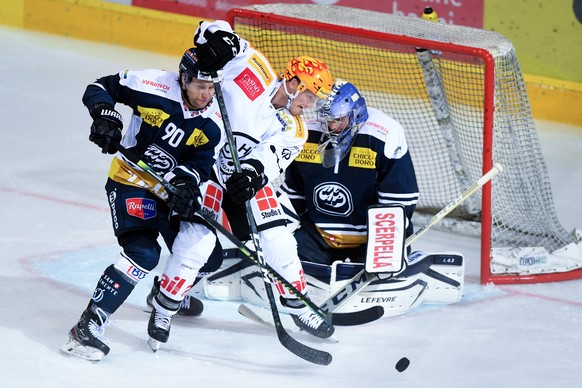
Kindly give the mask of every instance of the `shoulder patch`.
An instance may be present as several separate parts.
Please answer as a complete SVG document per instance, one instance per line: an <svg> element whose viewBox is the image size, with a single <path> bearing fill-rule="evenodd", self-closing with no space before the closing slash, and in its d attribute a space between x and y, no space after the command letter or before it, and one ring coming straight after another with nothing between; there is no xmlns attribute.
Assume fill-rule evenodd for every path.
<svg viewBox="0 0 582 388"><path fill-rule="evenodd" d="M287 109L278 109L276 113L276 116L279 122L281 123L282 127L281 131L284 132L288 131L292 129L294 123L293 116L289 114L286 110Z"/></svg>
<svg viewBox="0 0 582 388"><path fill-rule="evenodd" d="M301 117L293 115L288 111L284 108L277 110L276 117L283 127L281 131L284 132L294 130L296 137L305 139L306 135L305 123Z"/></svg>
<svg viewBox="0 0 582 388"><path fill-rule="evenodd" d="M376 152L369 148L359 147L352 147L350 151L349 162L349 166L359 168L376 169L376 160L377 152Z"/></svg>
<svg viewBox="0 0 582 388"><path fill-rule="evenodd" d="M205 135L203 131L197 128L195 128L193 132L187 140L186 143L187 146L191 146L198 147L208 143L209 141L208 137Z"/></svg>
<svg viewBox="0 0 582 388"><path fill-rule="evenodd" d="M303 162L321 164L321 159L320 155L318 151L318 144L314 143L308 143L305 143L304 147L296 158L297 162Z"/></svg>
<svg viewBox="0 0 582 388"><path fill-rule="evenodd" d="M258 98L265 90L265 88L258 78L253 72L250 68L245 68L241 73L237 75L234 79L235 84L237 84L246 96L252 101Z"/></svg>
<svg viewBox="0 0 582 388"><path fill-rule="evenodd" d="M170 117L170 115L160 109L143 107L141 106L137 106L137 109L140 114L140 116L144 121L152 126L156 126L160 128L164 121Z"/></svg>

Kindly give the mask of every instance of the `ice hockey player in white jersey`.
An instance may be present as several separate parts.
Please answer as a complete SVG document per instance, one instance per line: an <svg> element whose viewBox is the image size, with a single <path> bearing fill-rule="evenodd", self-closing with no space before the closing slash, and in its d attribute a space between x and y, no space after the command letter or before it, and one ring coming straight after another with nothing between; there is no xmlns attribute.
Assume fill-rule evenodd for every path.
<svg viewBox="0 0 582 388"><path fill-rule="evenodd" d="M202 71L215 72L221 70L221 86L243 173L236 173L228 145L223 147L219 154L212 178L205 192L202 205L207 214L217 217L221 208L227 217L234 235L242 241L249 241L250 233L245 206L246 201L250 201L265 261L300 291L305 292L305 280L291 229L286 227L286 218L270 183L278 177L301 151L307 135L305 123L301 117L304 111L313 108L317 101L327 97L333 84L332 75L323 61L307 56L294 57L288 62L282 78L277 74L265 56L242 38L236 35L226 21L201 22L195 34L196 51ZM297 325L313 335L325 338L332 335L334 328L315 314L286 289L279 287L281 299ZM162 279L176 279L170 283L162 281L159 286L154 284L153 293L159 292L153 299L175 295L175 284L184 278L182 264L175 261L165 268ZM208 252L218 239L209 227L200 224L195 226L197 238L193 252ZM175 312L170 309L163 310L154 305L155 311L169 316ZM192 278L188 276L188 288L192 285ZM181 295L187 290L185 286L177 294Z"/></svg>
<svg viewBox="0 0 582 388"><path fill-rule="evenodd" d="M100 361L111 350L103 332L110 316L118 309L142 279L158 265L161 248L156 239L161 235L172 254L168 260L186 263L197 272L206 262L215 245L202 245L197 252L191 247L204 237L194 233L190 225L202 220L194 214L199 208L200 186L209 179L218 151L225 142L225 135L218 105L214 98L214 85L208 74L202 73L198 66L194 48L185 51L179 66L179 73L152 69L139 71L125 70L113 75L105 76L88 85L82 99L93 119L89 139L108 154L117 154L112 160L105 189L110 207L114 233L122 249L115 263L108 266L102 273L89 303L78 321L69 332L69 340L61 349L62 353L94 361ZM175 194L168 193L149 174L117 152L120 143L152 167L176 188ZM169 332L169 318L152 313L148 326L148 335L164 338ZM170 310L177 310L185 289L175 285L175 291L153 303ZM132 108L131 121L122 138L122 116L113 108L118 102ZM195 273L180 276L194 279Z"/></svg>

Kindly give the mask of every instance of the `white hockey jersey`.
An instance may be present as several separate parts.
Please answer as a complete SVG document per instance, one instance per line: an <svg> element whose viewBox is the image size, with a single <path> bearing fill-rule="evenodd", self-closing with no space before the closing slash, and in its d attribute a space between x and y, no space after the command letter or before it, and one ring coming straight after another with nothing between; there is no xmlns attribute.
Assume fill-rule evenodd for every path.
<svg viewBox="0 0 582 388"><path fill-rule="evenodd" d="M301 117L292 115L286 108L277 109L271 104L271 100L279 88L282 82L263 54L251 46L248 41L240 38L241 49L238 55L225 66L222 72L221 87L223 91L225 102L239 157L242 164L246 160L252 159L260 162L264 168L264 173L270 183L279 176L300 152L307 138L306 125ZM234 171L228 143L220 151L215 169L219 182L223 185Z"/></svg>

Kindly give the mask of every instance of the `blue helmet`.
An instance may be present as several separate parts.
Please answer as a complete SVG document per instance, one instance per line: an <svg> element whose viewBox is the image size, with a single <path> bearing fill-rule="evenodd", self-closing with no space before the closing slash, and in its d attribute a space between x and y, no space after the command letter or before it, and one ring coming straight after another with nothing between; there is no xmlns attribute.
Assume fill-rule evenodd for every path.
<svg viewBox="0 0 582 388"><path fill-rule="evenodd" d="M353 84L345 81L338 80L333 87L330 95L317 107L317 116L322 128L323 134L318 148L322 161L323 167L331 167L341 160L347 154L360 127L365 123L368 118L368 112L365 100ZM331 121L339 121L347 117L349 120L345 128L339 133L331 130L328 125Z"/></svg>

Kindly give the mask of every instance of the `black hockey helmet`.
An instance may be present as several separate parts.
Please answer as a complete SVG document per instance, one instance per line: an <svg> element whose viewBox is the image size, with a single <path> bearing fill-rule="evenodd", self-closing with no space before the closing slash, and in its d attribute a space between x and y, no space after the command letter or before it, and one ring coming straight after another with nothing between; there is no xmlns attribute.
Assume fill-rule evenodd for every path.
<svg viewBox="0 0 582 388"><path fill-rule="evenodd" d="M184 73L190 77L193 78L205 81L212 81L212 77L209 73L205 73L200 71L198 65L198 60L194 48L190 48L185 51L179 66L180 74Z"/></svg>

